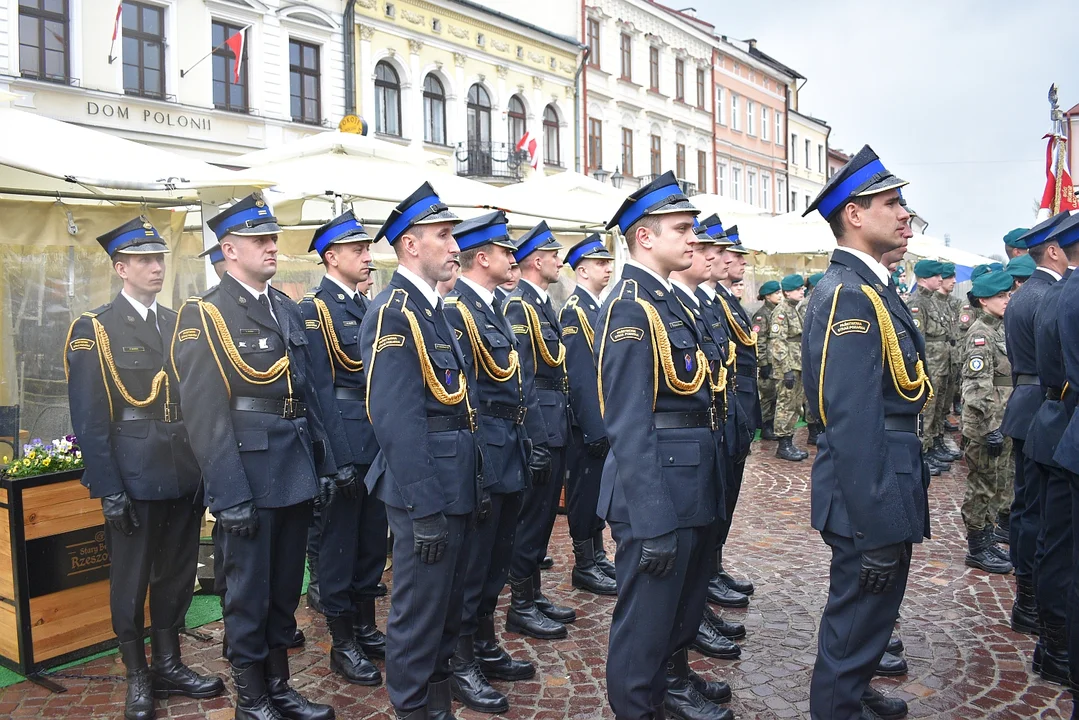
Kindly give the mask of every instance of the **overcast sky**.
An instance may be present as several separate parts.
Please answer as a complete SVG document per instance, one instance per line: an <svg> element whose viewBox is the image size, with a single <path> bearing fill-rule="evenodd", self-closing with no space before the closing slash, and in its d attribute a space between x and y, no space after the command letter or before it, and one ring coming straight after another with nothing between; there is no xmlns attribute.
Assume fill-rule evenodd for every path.
<svg viewBox="0 0 1079 720"><path fill-rule="evenodd" d="M771 0L766 3L738 0L666 0L673 8L696 5L699 17L715 24L718 32L731 38L757 38L759 48L808 78L800 96L800 111L827 121L831 127L830 146L852 152L869 143L889 170L911 183L904 193L911 205L929 221L928 235L950 234L952 245L987 255L1002 253L1002 236L1015 226L1029 227L1044 186L1045 133L1049 130L1048 88L1055 81L1060 87L1060 105L1064 111L1079 103L1079 3L1069 0L909 0L902 2L851 0Z"/></svg>

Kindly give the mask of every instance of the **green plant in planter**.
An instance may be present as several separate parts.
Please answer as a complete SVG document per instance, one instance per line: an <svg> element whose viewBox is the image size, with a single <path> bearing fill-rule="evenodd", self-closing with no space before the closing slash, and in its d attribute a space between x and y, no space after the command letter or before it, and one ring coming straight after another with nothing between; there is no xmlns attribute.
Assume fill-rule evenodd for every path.
<svg viewBox="0 0 1079 720"><path fill-rule="evenodd" d="M9 478L22 478L82 468L83 464L82 454L75 435L68 435L63 438L54 440L47 445L40 439L35 439L23 446L23 457L12 461L7 457L3 457L4 467L0 468L0 473Z"/></svg>

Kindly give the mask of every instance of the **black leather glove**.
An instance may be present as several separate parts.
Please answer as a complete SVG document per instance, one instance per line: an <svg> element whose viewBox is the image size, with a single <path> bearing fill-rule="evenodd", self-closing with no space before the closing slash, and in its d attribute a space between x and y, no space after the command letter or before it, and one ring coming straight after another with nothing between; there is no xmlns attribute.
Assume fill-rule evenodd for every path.
<svg viewBox="0 0 1079 720"><path fill-rule="evenodd" d="M759 374L759 378L763 380L771 379L772 375L772 365L763 365L758 368Z"/></svg>
<svg viewBox="0 0 1079 720"><path fill-rule="evenodd" d="M360 489L359 477L355 467L351 462L340 468L334 478L335 491L342 497L349 500L354 500L359 497Z"/></svg>
<svg viewBox="0 0 1079 720"><path fill-rule="evenodd" d="M787 389L794 389L796 382L796 376L794 371L787 371L783 377L783 386Z"/></svg>
<svg viewBox="0 0 1079 720"><path fill-rule="evenodd" d="M984 435L988 449L989 457L998 457L1003 453L1004 443L1004 437L999 428Z"/></svg>
<svg viewBox="0 0 1079 720"><path fill-rule="evenodd" d="M425 564L433 564L439 562L443 556L447 545L449 532L447 519L443 513L439 513L413 520L414 548L415 552Z"/></svg>
<svg viewBox="0 0 1079 720"><path fill-rule="evenodd" d="M480 523L484 522L489 516L492 510L492 504L490 494L487 490L482 490L478 501L477 512L477 522Z"/></svg>
<svg viewBox="0 0 1079 720"><path fill-rule="evenodd" d="M112 528L126 536L131 536L136 528L140 527L134 508L126 492L121 492L101 498L102 510L106 520Z"/></svg>
<svg viewBox="0 0 1079 720"><path fill-rule="evenodd" d="M549 447L546 443L541 443L533 446L528 463L533 485L538 486L544 486L549 482L551 473L551 455Z"/></svg>
<svg viewBox="0 0 1079 720"><path fill-rule="evenodd" d="M315 508L320 510L329 506L335 497L336 489L335 476L322 476L317 479L318 485L318 493L314 499L314 504Z"/></svg>
<svg viewBox="0 0 1079 720"><path fill-rule="evenodd" d="M223 531L245 538L253 537L259 529L259 522L257 509L252 501L246 501L237 505L227 508L215 513L216 522L220 524Z"/></svg>
<svg viewBox="0 0 1079 720"><path fill-rule="evenodd" d="M861 552L861 567L859 575L859 586L874 594L889 591L894 587L899 564L904 559L906 551L905 543L899 543L881 548Z"/></svg>
<svg viewBox="0 0 1079 720"><path fill-rule="evenodd" d="M642 544L642 554L638 569L646 574L662 577L669 573L674 566L677 549L677 534L673 531L658 537L644 540Z"/></svg>
<svg viewBox="0 0 1079 720"><path fill-rule="evenodd" d="M607 437L603 437L598 440L587 444L585 448L587 453L591 456L597 458L605 458L609 450L610 446L609 441Z"/></svg>

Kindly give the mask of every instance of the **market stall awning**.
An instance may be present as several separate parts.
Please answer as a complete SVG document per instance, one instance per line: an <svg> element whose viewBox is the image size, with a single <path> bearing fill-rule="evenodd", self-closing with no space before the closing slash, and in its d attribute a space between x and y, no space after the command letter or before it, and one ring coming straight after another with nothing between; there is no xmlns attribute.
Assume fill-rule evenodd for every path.
<svg viewBox="0 0 1079 720"><path fill-rule="evenodd" d="M346 155L379 160L429 166L434 172L453 173L446 157L405 145L401 145L373 137L337 131L328 131L304 137L295 141L248 153L229 160L230 164L242 167L253 167L308 156L328 154Z"/></svg>
<svg viewBox="0 0 1079 720"><path fill-rule="evenodd" d="M629 194L628 190L618 189L577 172L567 171L550 175L540 175L519 183L508 185L498 189L500 205L518 214L546 219L552 224L586 227L601 231Z"/></svg>

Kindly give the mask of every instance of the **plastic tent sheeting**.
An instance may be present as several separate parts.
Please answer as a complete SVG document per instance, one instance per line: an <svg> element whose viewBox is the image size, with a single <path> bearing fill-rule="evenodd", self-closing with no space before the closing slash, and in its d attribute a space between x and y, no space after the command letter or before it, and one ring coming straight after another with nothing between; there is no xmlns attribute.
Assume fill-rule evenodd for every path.
<svg viewBox="0 0 1079 720"><path fill-rule="evenodd" d="M131 200L135 202L160 200L197 203L200 199L219 200L245 195L255 189L270 186L272 181L247 173L239 173L102 132L12 108L0 108L0 136L7 139L0 147L0 194L48 193L74 203L93 199L71 200L72 195L100 195Z"/></svg>
<svg viewBox="0 0 1079 720"><path fill-rule="evenodd" d="M230 160L230 164L245 167L250 167L310 156L329 154L347 155L377 160L427 166L437 172L452 173L448 160L442 156L419 149L400 145L368 136L336 131L329 131L307 136L295 141L249 153Z"/></svg>
<svg viewBox="0 0 1079 720"><path fill-rule="evenodd" d="M549 219L551 225L588 227L601 231L630 193L573 171L567 171L550 175L536 177L520 183L505 186L498 189L500 206L517 214Z"/></svg>
<svg viewBox="0 0 1079 720"><path fill-rule="evenodd" d="M829 254L837 245L828 224L816 213L804 218L797 213L788 213L780 216L754 215L736 215L722 216L725 228L737 223L741 241L748 248L766 254Z"/></svg>
<svg viewBox="0 0 1079 720"><path fill-rule="evenodd" d="M712 214L717 214L723 222L725 227L734 224L740 224L740 220L735 218L750 217L766 217L771 216L768 212L744 202L713 194L698 194L688 198L702 213L702 218Z"/></svg>

